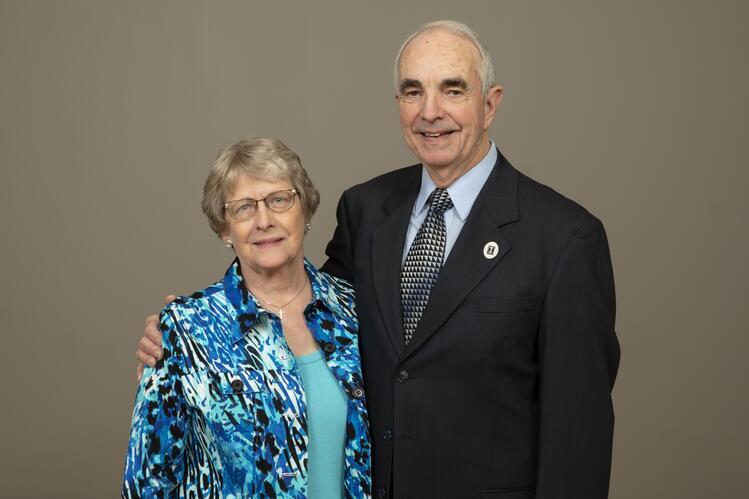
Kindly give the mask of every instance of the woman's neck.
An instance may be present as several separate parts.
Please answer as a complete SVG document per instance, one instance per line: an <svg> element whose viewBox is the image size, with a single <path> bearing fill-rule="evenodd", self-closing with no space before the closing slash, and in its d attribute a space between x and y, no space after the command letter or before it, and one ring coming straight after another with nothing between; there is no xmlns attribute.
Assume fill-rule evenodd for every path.
<svg viewBox="0 0 749 499"><path fill-rule="evenodd" d="M241 271L246 287L254 294L259 295L256 297L274 302L278 301L282 302L294 295L307 283L307 275L304 266L304 260L301 258L296 261L275 269L256 269L249 265L241 265Z"/></svg>

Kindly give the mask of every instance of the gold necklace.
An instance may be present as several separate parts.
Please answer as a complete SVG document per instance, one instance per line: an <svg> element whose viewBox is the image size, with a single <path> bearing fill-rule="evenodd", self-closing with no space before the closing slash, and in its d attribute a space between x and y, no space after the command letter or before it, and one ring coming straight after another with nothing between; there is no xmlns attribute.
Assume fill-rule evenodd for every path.
<svg viewBox="0 0 749 499"><path fill-rule="evenodd" d="M279 313L278 314L280 319L283 320L283 308L291 304L301 293L306 287L308 282L306 278L302 286L296 293L290 301L281 306L275 304L269 301L262 298L256 293L250 289L250 291L256 299L265 304L270 305L278 309Z"/></svg>

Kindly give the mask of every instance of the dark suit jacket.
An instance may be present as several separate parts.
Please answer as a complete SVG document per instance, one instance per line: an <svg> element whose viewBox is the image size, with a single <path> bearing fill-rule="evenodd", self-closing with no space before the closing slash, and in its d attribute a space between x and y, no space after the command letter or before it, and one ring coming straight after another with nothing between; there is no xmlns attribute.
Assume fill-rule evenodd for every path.
<svg viewBox="0 0 749 499"><path fill-rule="evenodd" d="M374 497L406 498L599 499L607 497L614 418L610 395L619 363L619 346L614 332L615 296L608 244L601 222L577 204L516 171L501 155L478 197L430 295L429 303L409 345L404 348L399 282L403 248L411 210L420 187L420 165L388 173L345 191L338 206L338 226L326 252L329 258L322 270L350 280L356 291L365 386L369 404L373 453ZM487 259L482 248L492 240L500 246L497 257Z"/></svg>

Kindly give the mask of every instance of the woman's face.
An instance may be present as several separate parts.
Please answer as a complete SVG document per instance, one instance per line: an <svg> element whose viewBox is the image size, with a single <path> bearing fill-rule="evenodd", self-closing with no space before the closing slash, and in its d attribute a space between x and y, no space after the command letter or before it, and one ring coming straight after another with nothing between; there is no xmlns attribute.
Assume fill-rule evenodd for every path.
<svg viewBox="0 0 749 499"><path fill-rule="evenodd" d="M279 214L269 209L265 202L259 200L255 213L246 221L238 221L231 217L227 211L225 215L228 226L227 233L222 236L224 240L229 239L233 242L233 246L243 268L259 274L264 274L282 269L285 266L292 266L303 261L304 218L302 204L297 193L292 208ZM242 174L237 180L232 190L226 197L228 203L242 198L261 199L272 193L294 188L287 180L263 180Z"/></svg>

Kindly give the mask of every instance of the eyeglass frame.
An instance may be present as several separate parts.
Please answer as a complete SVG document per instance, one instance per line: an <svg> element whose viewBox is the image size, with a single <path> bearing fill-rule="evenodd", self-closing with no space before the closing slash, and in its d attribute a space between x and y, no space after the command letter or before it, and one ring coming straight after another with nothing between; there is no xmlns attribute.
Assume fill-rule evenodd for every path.
<svg viewBox="0 0 749 499"><path fill-rule="evenodd" d="M275 213L283 213L292 209L295 204L296 196L299 196L299 191L295 188L288 189L284 189L272 192L262 198L257 199L248 197L241 198L224 203L224 211L229 214L230 217L237 221L246 221L248 220L257 213L258 208L260 201L264 202L269 210ZM231 205L242 201L255 201L255 208L252 214L246 219L237 219L228 208ZM281 192L292 192L293 194L291 205L287 208L279 211L272 208L267 201L268 198Z"/></svg>

